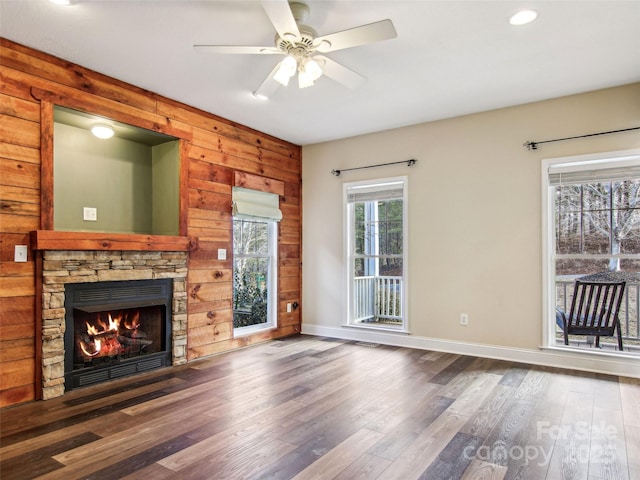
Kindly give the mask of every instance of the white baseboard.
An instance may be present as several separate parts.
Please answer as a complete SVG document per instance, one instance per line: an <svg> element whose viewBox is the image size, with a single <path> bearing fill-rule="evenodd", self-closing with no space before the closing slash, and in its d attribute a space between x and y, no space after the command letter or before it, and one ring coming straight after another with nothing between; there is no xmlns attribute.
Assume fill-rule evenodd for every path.
<svg viewBox="0 0 640 480"><path fill-rule="evenodd" d="M346 327L330 327L307 324L303 323L301 333L311 335L358 341L369 342L410 348L459 354L561 368L637 378L640 378L640 357L633 357L621 354L598 352L578 352L567 348L557 347L535 350L453 341L396 333Z"/></svg>

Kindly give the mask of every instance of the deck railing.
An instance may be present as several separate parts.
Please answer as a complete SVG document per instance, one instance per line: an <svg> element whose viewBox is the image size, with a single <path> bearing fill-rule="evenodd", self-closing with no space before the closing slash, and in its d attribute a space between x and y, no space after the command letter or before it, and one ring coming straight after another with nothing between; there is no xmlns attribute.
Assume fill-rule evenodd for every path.
<svg viewBox="0 0 640 480"><path fill-rule="evenodd" d="M619 315L623 340L634 341L640 341L640 283L633 283L627 282ZM578 276L564 276L556 278L556 306L568 312L570 308L575 280Z"/></svg>
<svg viewBox="0 0 640 480"><path fill-rule="evenodd" d="M376 322L380 321L389 322L402 322L402 277L390 276L365 276L355 278L354 283L354 320L357 322Z"/></svg>

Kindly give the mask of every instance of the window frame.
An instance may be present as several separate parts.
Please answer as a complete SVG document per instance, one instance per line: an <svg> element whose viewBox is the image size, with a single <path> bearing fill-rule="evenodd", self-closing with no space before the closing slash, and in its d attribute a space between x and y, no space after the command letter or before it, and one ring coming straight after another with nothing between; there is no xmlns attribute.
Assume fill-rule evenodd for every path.
<svg viewBox="0 0 640 480"><path fill-rule="evenodd" d="M542 290L543 294L542 323L542 348L576 351L575 348L557 345L555 331L555 307L556 301L555 270L556 251L554 190L550 182L549 171L552 167L564 167L573 171L593 171L604 168L623 167L629 165L640 165L640 149L625 150L564 157L548 158L542 161L541 175L542 223ZM588 349L580 349L580 353L586 353L604 355L615 355L615 353L593 352ZM609 253L606 257L612 257Z"/></svg>
<svg viewBox="0 0 640 480"><path fill-rule="evenodd" d="M409 237L408 208L408 177L403 175L398 177L387 177L361 181L347 182L343 183L343 235L345 275L345 287L344 316L343 327L360 328L374 330L380 330L388 332L409 333L408 297L409 259L408 254L409 250L408 241ZM402 244L402 283L401 298L402 320L401 324L397 326L391 325L383 325L376 323L369 324L354 322L354 271L353 267L355 252L354 204L349 202L349 189L355 187L366 187L383 186L396 183L401 183L402 191L402 211L403 215L402 222L403 235ZM386 257L389 255L377 255L376 257Z"/></svg>
<svg viewBox="0 0 640 480"><path fill-rule="evenodd" d="M241 327L233 327L233 334L234 338L241 337L277 328L277 277L278 263L277 248L278 230L276 221L265 219L257 219L251 220L234 217L232 221L249 221L267 223L267 255L247 254L240 255L241 258L268 258L267 285L267 321L263 323ZM232 277L235 277L235 261L238 256L235 252L235 246L233 246L232 265Z"/></svg>

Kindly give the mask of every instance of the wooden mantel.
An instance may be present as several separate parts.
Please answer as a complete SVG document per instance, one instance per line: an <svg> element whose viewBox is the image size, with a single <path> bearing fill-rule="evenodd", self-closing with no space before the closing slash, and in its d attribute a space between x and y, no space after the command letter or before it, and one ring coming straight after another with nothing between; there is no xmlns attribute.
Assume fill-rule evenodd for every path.
<svg viewBox="0 0 640 480"><path fill-rule="evenodd" d="M44 230L30 231L31 241L31 249L36 250L55 250L116 251L191 251L194 247L193 241L189 237L181 236L172 236L137 234L123 234L92 232L77 232Z"/></svg>

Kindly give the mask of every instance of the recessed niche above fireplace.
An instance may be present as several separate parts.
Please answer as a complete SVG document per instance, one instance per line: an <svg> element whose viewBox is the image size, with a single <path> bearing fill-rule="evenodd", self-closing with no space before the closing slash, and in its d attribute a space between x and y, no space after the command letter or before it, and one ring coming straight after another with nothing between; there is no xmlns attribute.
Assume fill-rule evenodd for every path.
<svg viewBox="0 0 640 480"><path fill-rule="evenodd" d="M180 142L176 137L126 124L102 117L59 106L54 106L53 193L53 229L59 231L88 231L133 234L179 235L180 175ZM91 127L97 123L110 125L116 134L108 139L96 138L91 132Z"/></svg>

